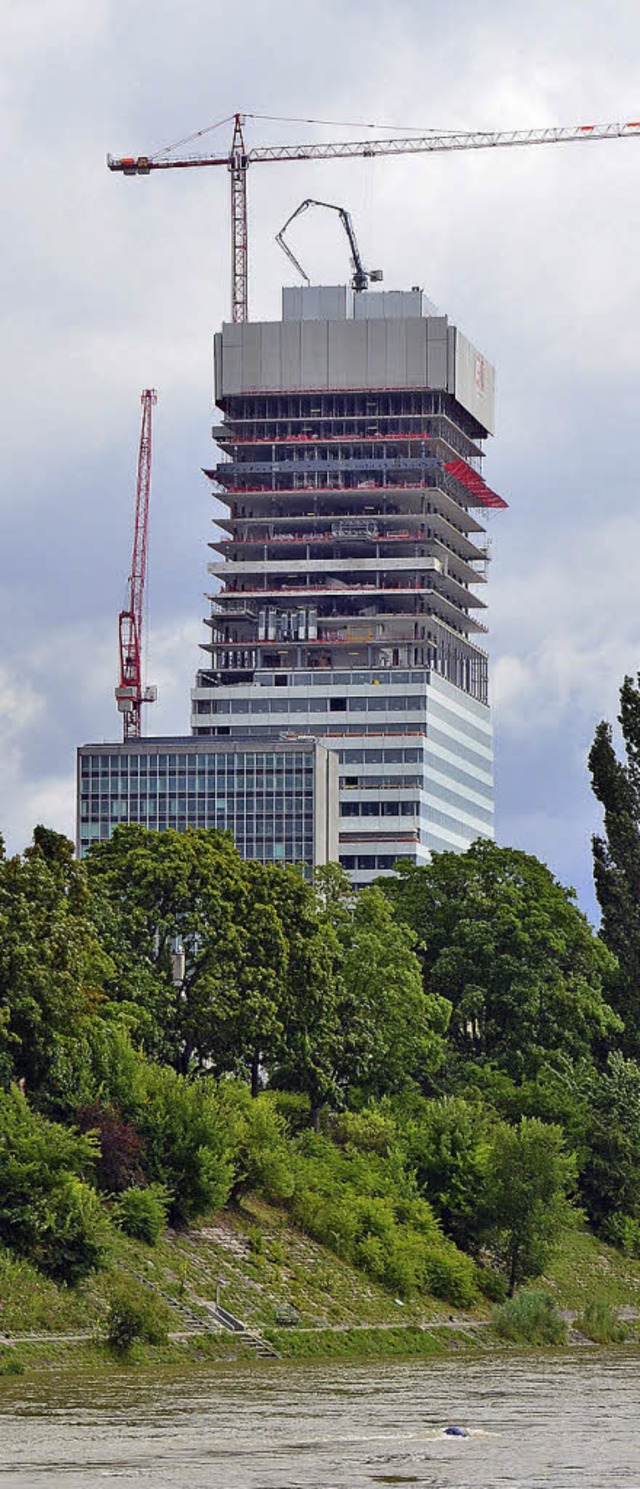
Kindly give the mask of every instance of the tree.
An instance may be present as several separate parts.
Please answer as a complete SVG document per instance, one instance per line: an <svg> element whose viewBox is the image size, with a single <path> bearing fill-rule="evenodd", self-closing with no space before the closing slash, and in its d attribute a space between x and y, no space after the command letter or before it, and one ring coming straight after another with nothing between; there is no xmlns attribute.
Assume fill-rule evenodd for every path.
<svg viewBox="0 0 640 1489"><path fill-rule="evenodd" d="M104 1248L106 1225L100 1202L85 1178L92 1173L95 1145L89 1137L79 1135L45 1119L30 1109L23 1093L15 1087L0 1096L0 1241L57 1280L73 1284L100 1264Z"/></svg>
<svg viewBox="0 0 640 1489"><path fill-rule="evenodd" d="M574 1182L576 1169L575 1159L566 1153L562 1129L534 1118L522 1118L517 1128L501 1123L495 1133L490 1157L486 1199L487 1212L486 1235L496 1258L505 1271L510 1297L518 1285L542 1273L554 1246L575 1215L568 1198Z"/></svg>
<svg viewBox="0 0 640 1489"><path fill-rule="evenodd" d="M243 934L238 946L232 976L227 978L216 1000L216 1025L215 1048L217 1069L249 1074L252 1097L258 1097L261 1068L270 1067L282 1046L284 1031L282 1020L282 1004L289 966L289 940L282 916L286 896L277 893L283 889L282 877L294 875L293 888L303 887L308 897L309 891L299 875L279 865L265 865L251 861L243 866L246 899L250 909L243 926Z"/></svg>
<svg viewBox="0 0 640 1489"><path fill-rule="evenodd" d="M620 1023L604 998L603 987L616 964L575 904L573 891L563 888L540 861L517 850L501 848L486 840L474 843L464 854L438 853L426 867L407 866L384 887L399 915L419 938L418 948L426 988L450 1001L452 1007L449 1040L458 1057L493 1062L515 1080L535 1077L542 1066L561 1058L577 1060L590 1056L599 1042L620 1029Z"/></svg>
<svg viewBox="0 0 640 1489"><path fill-rule="evenodd" d="M397 1090L435 1070L444 1056L443 1040L450 1008L444 999L424 992L413 932L399 921L381 891L372 885L355 897L349 881L337 865L330 865L315 876L317 905L305 901L294 917L281 911L290 939L290 967L283 1013L283 1040L276 1068L277 1083L310 1095L313 1124L317 1124L321 1107L328 1102L343 1108L355 1087L364 1098Z"/></svg>
<svg viewBox="0 0 640 1489"><path fill-rule="evenodd" d="M284 954L275 917L255 891L255 877L241 859L229 833L205 830L151 832L140 826L118 827L110 840L93 847L86 864L96 905L96 920L111 952L117 970L107 987L112 997L141 1008L140 1030L148 1052L184 1073L193 1067L228 1066L230 1024L238 1026L239 1003L244 995L271 994L275 967Z"/></svg>
<svg viewBox="0 0 640 1489"><path fill-rule="evenodd" d="M341 1063L344 1085L357 1086L369 1097L398 1091L412 1081L417 1082L436 1071L444 1059L443 1037L451 1014L448 1000L424 989L416 946L417 936L398 919L381 889L373 886L363 889L352 904L349 917L336 927L339 946L339 967L344 1038Z"/></svg>
<svg viewBox="0 0 640 1489"><path fill-rule="evenodd" d="M604 809L604 834L592 838L595 889L602 913L601 933L604 941L617 958L619 967L611 989L611 1000L625 1023L622 1045L627 1053L640 1056L640 672L636 684L626 675L620 693L620 712L618 719L621 728L625 755L624 763L617 758L614 747L611 726L603 720L597 727L589 759L594 794Z"/></svg>
<svg viewBox="0 0 640 1489"><path fill-rule="evenodd" d="M447 1235L465 1250L477 1251L483 1238L487 1221L486 1197L493 1136L497 1124L495 1115L479 1103L466 1100L461 1096L420 1102L404 1127L403 1139L408 1161L415 1173L419 1188L434 1209Z"/></svg>
<svg viewBox="0 0 640 1489"><path fill-rule="evenodd" d="M0 1080L24 1080L31 1093L45 1093L57 1060L71 1049L98 1011L102 998L102 984L111 967L99 944L89 914L89 895L84 868L73 861L73 844L59 835L40 827L35 829L33 846L21 857L0 857Z"/></svg>
<svg viewBox="0 0 640 1489"><path fill-rule="evenodd" d="M613 1215L620 1214L640 1223L640 1065L614 1051L609 1058L606 1069L592 1081L586 1136L587 1156L580 1175L580 1189L589 1218L596 1228L603 1229Z"/></svg>

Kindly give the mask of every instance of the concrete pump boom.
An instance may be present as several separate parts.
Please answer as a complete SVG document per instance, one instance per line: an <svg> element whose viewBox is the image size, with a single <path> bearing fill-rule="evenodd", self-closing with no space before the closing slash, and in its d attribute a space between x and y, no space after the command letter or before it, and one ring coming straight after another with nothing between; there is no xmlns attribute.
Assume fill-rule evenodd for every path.
<svg viewBox="0 0 640 1489"><path fill-rule="evenodd" d="M353 271L352 288L359 293L366 290L369 281L380 282L383 277L381 270L365 270L361 257L350 213L345 208L333 203L329 203L316 199L305 199L288 218L276 236L276 241L307 284L311 284L309 278L283 237L292 222L311 206L318 206L337 212L349 243Z"/></svg>

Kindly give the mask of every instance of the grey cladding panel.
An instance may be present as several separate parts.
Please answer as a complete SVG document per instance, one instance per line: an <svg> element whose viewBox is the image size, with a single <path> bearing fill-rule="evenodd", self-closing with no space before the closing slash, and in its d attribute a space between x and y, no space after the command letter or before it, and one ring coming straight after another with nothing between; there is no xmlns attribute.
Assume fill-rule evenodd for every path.
<svg viewBox="0 0 640 1489"><path fill-rule="evenodd" d="M214 334L213 343L214 369L214 399L217 404L221 396L223 383L222 378L222 333L218 332Z"/></svg>
<svg viewBox="0 0 640 1489"><path fill-rule="evenodd" d="M445 329L444 337L436 338L429 336L427 344L427 385L431 388L447 389L447 342Z"/></svg>
<svg viewBox="0 0 640 1489"><path fill-rule="evenodd" d="M243 388L253 390L260 390L262 385L261 325L257 323L249 323L242 326L242 370Z"/></svg>
<svg viewBox="0 0 640 1489"><path fill-rule="evenodd" d="M354 320L297 320L224 326L214 340L216 397L224 397L246 391L265 391L340 388L345 389L427 387L448 389L488 430L493 431L494 372L489 362L443 317L373 318Z"/></svg>
<svg viewBox="0 0 640 1489"><path fill-rule="evenodd" d="M328 329L326 321L304 321L301 328L301 384L303 388L316 389L326 387L328 378Z"/></svg>
<svg viewBox="0 0 640 1489"><path fill-rule="evenodd" d="M352 291L344 285L337 286L304 286L283 288L282 296L283 314L283 321L301 320L305 321L342 320L352 313Z"/></svg>
<svg viewBox="0 0 640 1489"><path fill-rule="evenodd" d="M367 349L368 385L380 388L387 386L386 365L386 326L384 321L372 319L367 322Z"/></svg>
<svg viewBox="0 0 640 1489"><path fill-rule="evenodd" d="M406 322L389 319L386 323L387 361L385 386L403 388L407 386Z"/></svg>
<svg viewBox="0 0 640 1489"><path fill-rule="evenodd" d="M453 394L455 393L455 373L456 351L456 338L457 332L455 327L449 327L447 335L447 391Z"/></svg>
<svg viewBox="0 0 640 1489"><path fill-rule="evenodd" d="M407 382L408 386L424 388L427 382L427 357L426 353L427 335L427 323L425 319L416 319L406 321L407 367Z"/></svg>
<svg viewBox="0 0 640 1489"><path fill-rule="evenodd" d="M301 323L296 322L282 324L280 328L281 334L281 358L282 386L286 389L299 390L301 386Z"/></svg>
<svg viewBox="0 0 640 1489"><path fill-rule="evenodd" d="M266 391L277 390L282 387L281 372L281 329L278 323L262 323L262 389Z"/></svg>
<svg viewBox="0 0 640 1489"><path fill-rule="evenodd" d="M328 323L328 342L329 346L328 365L328 379L330 387L341 388L358 388L366 385L366 325L352 321Z"/></svg>
<svg viewBox="0 0 640 1489"><path fill-rule="evenodd" d="M243 387L242 378L242 355L240 346L228 345L225 339L224 344L222 365L223 381L223 391L226 396L241 393Z"/></svg>
<svg viewBox="0 0 640 1489"><path fill-rule="evenodd" d="M456 341L455 376L455 395L458 400L490 433L494 433L494 368L461 332L457 332Z"/></svg>

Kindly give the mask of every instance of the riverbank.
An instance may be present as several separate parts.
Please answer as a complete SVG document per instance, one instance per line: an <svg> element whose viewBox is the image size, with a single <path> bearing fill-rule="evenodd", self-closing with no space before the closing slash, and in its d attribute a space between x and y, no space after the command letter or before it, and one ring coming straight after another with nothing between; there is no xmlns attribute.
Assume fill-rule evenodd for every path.
<svg viewBox="0 0 640 1489"><path fill-rule="evenodd" d="M218 1213L197 1229L169 1233L153 1248L115 1235L104 1268L74 1290L48 1281L27 1264L0 1253L0 1374L36 1369L113 1365L114 1353L104 1343L104 1325L110 1293L117 1282L156 1297L168 1311L169 1337L165 1344L134 1344L127 1359L132 1363L234 1364L256 1359L256 1337L282 1359L311 1361L384 1358L439 1357L509 1348L490 1329L492 1304L479 1298L474 1309L458 1311L430 1296L396 1300L367 1276L293 1228L282 1211L250 1199L239 1208ZM596 1241L585 1229L568 1234L542 1284L550 1292L570 1324L594 1298L627 1315L629 1341L638 1339L640 1312L640 1265ZM226 1331L215 1313L216 1295L231 1316L247 1327L248 1334ZM583 1345L586 1338L574 1330L568 1342Z"/></svg>

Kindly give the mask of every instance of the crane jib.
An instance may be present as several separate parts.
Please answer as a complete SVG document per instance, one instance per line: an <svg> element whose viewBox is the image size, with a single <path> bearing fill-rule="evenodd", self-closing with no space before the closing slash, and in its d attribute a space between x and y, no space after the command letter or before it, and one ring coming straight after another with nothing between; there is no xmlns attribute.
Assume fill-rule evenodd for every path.
<svg viewBox="0 0 640 1489"><path fill-rule="evenodd" d="M165 151L159 156L106 157L109 170L131 176L148 175L153 171L225 166L230 173L232 202L232 315L235 323L248 320L248 252L246 198L248 165L274 162L323 160L341 158L370 158L404 154L438 153L481 150L640 137L640 120L623 122L509 131L459 131L442 134L415 135L363 140L314 142L303 144L245 147L242 127L244 116L236 115L230 152L213 156L191 154L179 157Z"/></svg>

